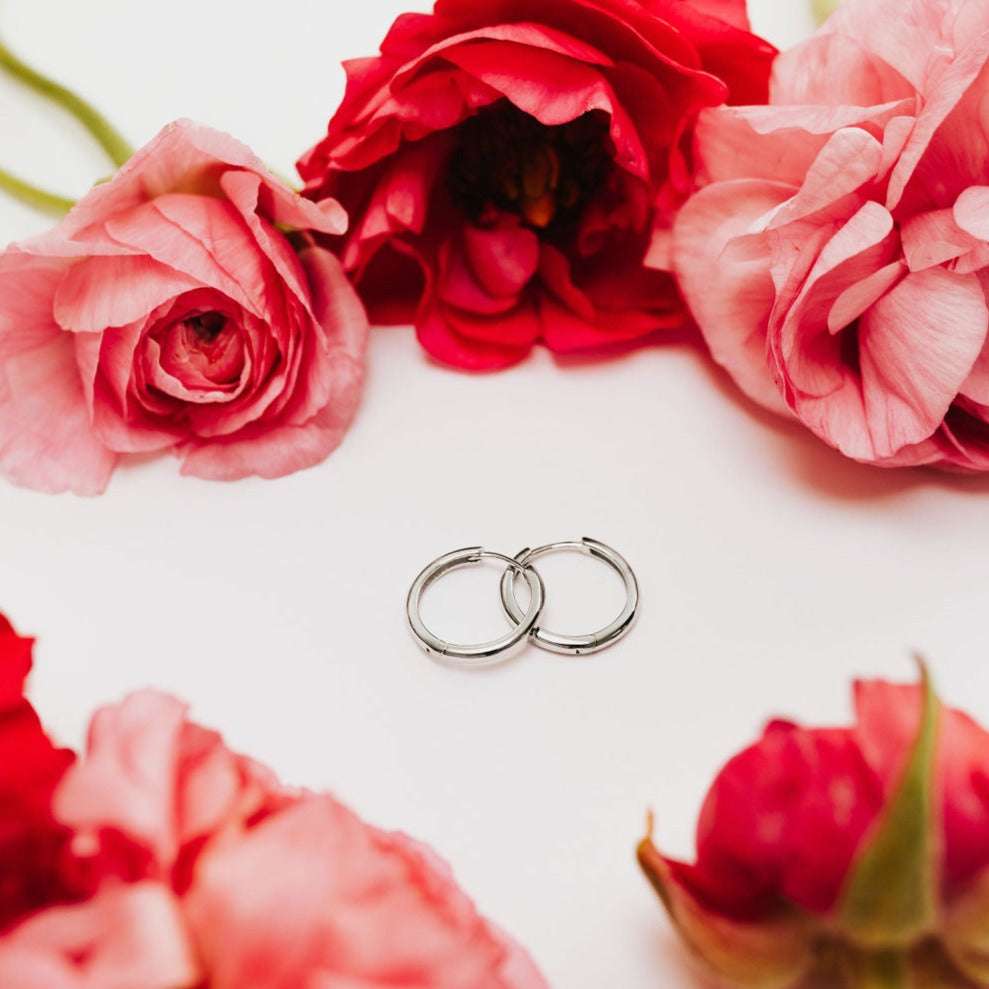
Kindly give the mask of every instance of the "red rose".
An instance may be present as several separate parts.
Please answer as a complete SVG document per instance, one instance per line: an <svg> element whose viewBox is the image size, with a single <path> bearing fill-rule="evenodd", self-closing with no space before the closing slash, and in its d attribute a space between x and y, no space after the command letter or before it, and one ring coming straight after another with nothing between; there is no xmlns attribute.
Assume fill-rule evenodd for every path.
<svg viewBox="0 0 989 989"><path fill-rule="evenodd" d="M408 14L397 19L376 57L347 63L348 89L325 138L301 159L299 169L311 198L337 198L352 216L351 234L335 244L378 322L415 322L419 339L431 354L454 365L476 369L499 368L522 359L538 339L560 353L632 340L686 321L667 257L671 219L691 185L690 132L699 109L725 102L764 102L773 48L749 32L743 0L494 0L438 0L431 15Z"/></svg>
<svg viewBox="0 0 989 989"><path fill-rule="evenodd" d="M984 986L989 975L984 947L989 941L989 734L963 713L942 707L931 689L869 681L856 686L857 724L851 728L805 729L781 720L770 724L759 741L729 761L710 788L697 825L697 863L687 864L661 856L648 837L639 848L640 862L686 941L711 969L731 983L753 987L787 987L813 972L827 971L844 986Z"/></svg>
<svg viewBox="0 0 989 989"><path fill-rule="evenodd" d="M68 831L53 820L51 802L54 788L75 757L70 751L55 748L45 734L36 713L23 694L24 683L31 666L32 640L18 636L6 618L0 613L0 931L37 907L69 897L70 891L64 879L59 876L58 863L67 840Z"/></svg>

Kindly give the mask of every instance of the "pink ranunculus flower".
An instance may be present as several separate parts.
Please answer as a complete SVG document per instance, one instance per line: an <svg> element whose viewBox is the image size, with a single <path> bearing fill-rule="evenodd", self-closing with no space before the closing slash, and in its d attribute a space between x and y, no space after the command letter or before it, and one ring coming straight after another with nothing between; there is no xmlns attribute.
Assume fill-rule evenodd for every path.
<svg viewBox="0 0 989 989"><path fill-rule="evenodd" d="M682 290L714 356L750 397L774 411L790 411L813 432L850 458L886 466L931 464L960 470L989 470L989 245L989 127L984 109L989 99L989 4L959 0L847 0L813 38L782 55L775 64L769 106L705 110L698 127L696 151L706 185L680 213L674 232L674 259Z"/></svg>
<svg viewBox="0 0 989 989"><path fill-rule="evenodd" d="M824 984L856 989L976 989L989 983L989 734L965 714L941 705L925 675L922 686L860 681L855 687L857 722L849 728L803 728L784 720L770 723L759 741L728 761L710 788L697 823L697 860L692 865L663 856L648 837L639 847L639 861L681 935L706 967L729 984L754 989L785 989L812 975L825 976Z"/></svg>
<svg viewBox="0 0 989 989"><path fill-rule="evenodd" d="M371 828L333 797L287 789L266 768L229 750L217 734L189 722L180 701L147 691L96 713L91 725L88 751L64 778L54 795L54 817L73 831L72 848L79 866L96 878L93 894L82 902L50 906L25 919L0 939L0 985L29 989L336 989L407 986L425 989L547 989L527 954L480 915L435 854L406 836Z"/></svg>
<svg viewBox="0 0 989 989"><path fill-rule="evenodd" d="M247 148L225 134L184 121L167 127L106 183L95 186L51 232L0 253L0 472L19 484L48 491L102 492L120 454L167 450L183 458L182 473L217 479L282 475L320 462L339 443L359 400L368 325L364 310L333 255L314 244L313 233L343 233L347 217L336 201L313 205L275 178Z"/></svg>

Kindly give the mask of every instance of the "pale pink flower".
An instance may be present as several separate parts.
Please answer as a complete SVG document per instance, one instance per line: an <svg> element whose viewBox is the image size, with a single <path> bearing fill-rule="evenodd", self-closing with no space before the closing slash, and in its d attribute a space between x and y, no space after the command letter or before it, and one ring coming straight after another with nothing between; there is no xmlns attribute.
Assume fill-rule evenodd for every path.
<svg viewBox="0 0 989 989"><path fill-rule="evenodd" d="M0 985L29 989L357 989L547 989L526 953L480 915L433 852L405 836L372 828L330 796L289 790L262 766L227 749L218 735L186 721L184 705L166 696L146 691L98 712L92 722L88 753L66 774L54 797L54 817L73 830L74 869L87 867L94 877L92 896L80 903L48 907L28 917L0 938Z"/></svg>
<svg viewBox="0 0 989 989"><path fill-rule="evenodd" d="M674 254L681 287L713 354L751 398L773 410L789 411L824 440L854 459L884 465L929 464L972 470L989 470L989 309L985 298L989 280L989 137L984 110L989 94L989 5L960 0L848 0L811 40L778 57L771 87L771 106L706 110L699 124L697 151L707 186L686 205L675 227Z"/></svg>
<svg viewBox="0 0 989 989"><path fill-rule="evenodd" d="M339 443L359 400L367 326L366 315L335 257L315 244L311 232L342 234L347 218L337 202L309 203L276 179L248 149L225 134L185 121L166 128L106 183L97 186L50 232L0 253L0 472L17 483L48 491L99 492L105 487L119 454L167 450L183 458L183 473L218 479L279 476L319 462Z"/></svg>

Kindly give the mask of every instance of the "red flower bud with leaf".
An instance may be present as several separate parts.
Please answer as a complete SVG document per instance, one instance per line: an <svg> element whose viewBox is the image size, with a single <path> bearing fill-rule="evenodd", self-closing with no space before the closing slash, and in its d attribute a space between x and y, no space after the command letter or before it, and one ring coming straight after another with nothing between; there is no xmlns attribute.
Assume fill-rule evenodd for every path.
<svg viewBox="0 0 989 989"><path fill-rule="evenodd" d="M803 728L788 722L772 721L759 741L728 761L707 794L697 827L697 861L691 865L663 856L648 837L639 846L639 861L682 937L707 967L732 985L764 989L784 989L817 972L850 989L968 989L989 985L989 734L965 714L942 706L925 675L920 687L863 681L855 686L857 721L851 728Z"/></svg>

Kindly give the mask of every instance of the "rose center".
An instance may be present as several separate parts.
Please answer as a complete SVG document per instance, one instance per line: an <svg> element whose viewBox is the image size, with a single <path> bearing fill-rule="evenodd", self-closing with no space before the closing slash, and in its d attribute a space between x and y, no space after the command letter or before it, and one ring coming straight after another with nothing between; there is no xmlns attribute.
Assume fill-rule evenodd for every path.
<svg viewBox="0 0 989 989"><path fill-rule="evenodd" d="M494 221L499 213L515 213L533 230L544 231L561 228L575 220L606 179L612 164L607 116L598 111L589 112L570 122L550 127L504 100L464 121L457 129L457 145L450 162L448 185L454 202L472 222L483 224Z"/></svg>
<svg viewBox="0 0 989 989"><path fill-rule="evenodd" d="M193 335L199 343L207 345L214 343L226 327L227 319L223 314L213 311L209 311L184 319L184 325Z"/></svg>

